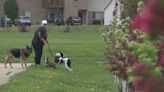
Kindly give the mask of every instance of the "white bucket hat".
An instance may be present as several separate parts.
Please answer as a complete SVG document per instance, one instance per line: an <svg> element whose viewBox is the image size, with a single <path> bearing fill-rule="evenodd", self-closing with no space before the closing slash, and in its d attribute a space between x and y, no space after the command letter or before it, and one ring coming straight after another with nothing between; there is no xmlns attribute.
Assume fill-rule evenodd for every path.
<svg viewBox="0 0 164 92"><path fill-rule="evenodd" d="M43 20L42 19L41 24L47 25L48 24L47 20Z"/></svg>

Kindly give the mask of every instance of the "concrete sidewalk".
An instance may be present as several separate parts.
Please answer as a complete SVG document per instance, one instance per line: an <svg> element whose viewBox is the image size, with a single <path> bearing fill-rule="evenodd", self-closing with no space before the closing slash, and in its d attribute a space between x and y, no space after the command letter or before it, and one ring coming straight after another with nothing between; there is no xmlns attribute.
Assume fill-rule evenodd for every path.
<svg viewBox="0 0 164 92"><path fill-rule="evenodd" d="M19 63L12 63L13 69L10 68L9 64L7 64L7 68L6 70L3 63L0 63L0 85L1 85L5 84L9 82L10 77L17 73L19 73L24 71L27 69L22 69L21 64ZM27 66L28 68L31 64L32 66L32 63L28 63Z"/></svg>

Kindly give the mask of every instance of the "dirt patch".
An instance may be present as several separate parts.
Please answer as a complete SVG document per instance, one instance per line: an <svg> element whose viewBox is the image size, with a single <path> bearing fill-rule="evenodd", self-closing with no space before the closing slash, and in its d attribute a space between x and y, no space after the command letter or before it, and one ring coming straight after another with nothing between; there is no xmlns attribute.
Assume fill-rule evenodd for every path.
<svg viewBox="0 0 164 92"><path fill-rule="evenodd" d="M10 77L17 73L19 73L24 71L27 69L22 69L21 64L19 63L14 63L12 64L13 68L12 70L8 64L7 69L4 68L4 64L2 63L0 63L0 85L1 85L5 84L9 82ZM33 63L28 63L27 65L28 67Z"/></svg>

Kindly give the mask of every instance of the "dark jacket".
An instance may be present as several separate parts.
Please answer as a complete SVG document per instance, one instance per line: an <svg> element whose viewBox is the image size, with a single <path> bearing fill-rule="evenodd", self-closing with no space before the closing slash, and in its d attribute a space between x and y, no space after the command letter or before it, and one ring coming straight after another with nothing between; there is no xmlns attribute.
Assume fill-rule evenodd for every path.
<svg viewBox="0 0 164 92"><path fill-rule="evenodd" d="M46 40L47 42L47 36L48 38L46 30L44 27L39 27L36 31L33 38L33 42L43 45L45 44L40 40L42 38Z"/></svg>

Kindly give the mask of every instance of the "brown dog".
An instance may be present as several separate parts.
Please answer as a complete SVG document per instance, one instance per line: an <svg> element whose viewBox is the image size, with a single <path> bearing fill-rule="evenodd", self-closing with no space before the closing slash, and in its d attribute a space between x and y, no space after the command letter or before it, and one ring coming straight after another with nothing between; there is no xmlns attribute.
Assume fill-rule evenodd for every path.
<svg viewBox="0 0 164 92"><path fill-rule="evenodd" d="M32 48L28 46L25 46L27 47L22 49L16 48L14 48L8 51L5 58L5 63L4 61L5 69L6 67L7 69L6 64L9 63L11 68L12 68L12 65L11 64L14 58L19 58L20 59L22 68L24 68L23 64L24 62L26 69L27 67L27 59L32 52Z"/></svg>
<svg viewBox="0 0 164 92"><path fill-rule="evenodd" d="M54 62L51 62L47 59L49 58L44 58L45 60L46 65L49 67L54 67L52 68L56 69L56 66Z"/></svg>

